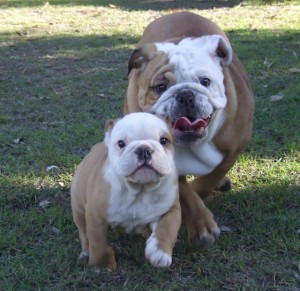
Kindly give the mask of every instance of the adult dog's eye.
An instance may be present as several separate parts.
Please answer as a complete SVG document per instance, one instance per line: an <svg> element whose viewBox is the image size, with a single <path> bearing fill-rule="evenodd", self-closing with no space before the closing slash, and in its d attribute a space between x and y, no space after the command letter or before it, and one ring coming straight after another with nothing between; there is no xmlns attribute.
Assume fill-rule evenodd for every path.
<svg viewBox="0 0 300 291"><path fill-rule="evenodd" d="M157 93L161 94L165 91L167 90L167 86L164 84L160 84L156 86L155 87L155 91L156 89Z"/></svg>
<svg viewBox="0 0 300 291"><path fill-rule="evenodd" d="M205 87L208 87L210 85L211 81L210 79L206 78L202 78L200 79L199 80L201 85Z"/></svg>
<svg viewBox="0 0 300 291"><path fill-rule="evenodd" d="M169 140L167 138L163 137L161 138L160 139L160 144L163 145L163 146L168 144L169 142Z"/></svg>
<svg viewBox="0 0 300 291"><path fill-rule="evenodd" d="M123 140L119 140L117 143L120 149L124 148L126 145L124 141Z"/></svg>

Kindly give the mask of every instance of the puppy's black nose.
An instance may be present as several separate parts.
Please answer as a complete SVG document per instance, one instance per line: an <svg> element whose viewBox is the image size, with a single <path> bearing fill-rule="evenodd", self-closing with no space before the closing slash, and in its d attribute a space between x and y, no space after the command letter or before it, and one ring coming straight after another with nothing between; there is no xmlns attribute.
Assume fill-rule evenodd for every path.
<svg viewBox="0 0 300 291"><path fill-rule="evenodd" d="M179 92L176 97L176 100L178 104L189 108L194 106L195 102L195 97L194 93L190 90L183 90Z"/></svg>
<svg viewBox="0 0 300 291"><path fill-rule="evenodd" d="M135 152L138 158L138 160L142 161L146 161L151 159L152 157L153 150L148 147L140 147L138 148L137 148Z"/></svg>

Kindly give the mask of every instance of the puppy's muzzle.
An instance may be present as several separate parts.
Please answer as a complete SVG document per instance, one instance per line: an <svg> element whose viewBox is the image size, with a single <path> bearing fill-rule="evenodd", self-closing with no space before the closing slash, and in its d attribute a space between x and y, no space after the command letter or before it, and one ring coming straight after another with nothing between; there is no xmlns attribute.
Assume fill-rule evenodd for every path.
<svg viewBox="0 0 300 291"><path fill-rule="evenodd" d="M145 147L140 147L136 149L135 154L136 154L139 161L142 162L146 162L151 160L152 159L152 155L153 151L151 148L144 146Z"/></svg>

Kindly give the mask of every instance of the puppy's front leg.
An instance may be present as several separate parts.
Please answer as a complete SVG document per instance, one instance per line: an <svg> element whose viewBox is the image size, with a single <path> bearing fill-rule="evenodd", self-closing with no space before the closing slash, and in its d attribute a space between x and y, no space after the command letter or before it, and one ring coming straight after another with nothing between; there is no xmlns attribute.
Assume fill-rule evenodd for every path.
<svg viewBox="0 0 300 291"><path fill-rule="evenodd" d="M181 210L180 205L178 197L174 206L165 214L160 218L158 222L152 223L150 226L152 233L148 239L146 243L145 256L150 261L151 265L158 267L167 267L171 265L172 261L172 254L174 246L176 242L178 233L181 223Z"/></svg>
<svg viewBox="0 0 300 291"><path fill-rule="evenodd" d="M96 266L102 266L111 269L116 269L116 262L114 254L114 250L112 248L108 243L107 237L108 235L108 225L104 218L101 215L98 208L91 204L86 206L86 227L87 235L89 243L89 265Z"/></svg>

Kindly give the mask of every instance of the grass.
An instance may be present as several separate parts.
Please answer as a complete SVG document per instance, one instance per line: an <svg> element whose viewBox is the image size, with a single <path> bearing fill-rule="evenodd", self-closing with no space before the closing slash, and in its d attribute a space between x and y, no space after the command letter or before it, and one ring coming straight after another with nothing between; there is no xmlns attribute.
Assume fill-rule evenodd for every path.
<svg viewBox="0 0 300 291"><path fill-rule="evenodd" d="M300 67L300 7L295 0L271 5L239 4L239 1L202 1L71 1L51 1L47 4L39 0L13 1L0 1L0 230L0 290L62 290L77 289L114 290L118 289L141 290L298 290L300 282L300 245L299 241L300 219L299 158L300 82L299 73L293 73L288 69ZM127 60L147 23L159 16L177 10L177 7L190 9L216 21L228 34L236 51L245 64L253 84L256 100L255 122L252 140L230 173L234 186L230 193L214 195L206 201L221 226L229 228L211 248L195 249L185 241L186 233L183 226L179 236L180 242L174 250L174 261L171 268L163 270L150 267L143 259L145 243L141 236L130 236L117 231L111 232L111 240L117 256L118 270L111 272L78 266L76 260L80 248L77 230L71 218L69 189L75 167L93 144L102 139L105 119L121 116L127 77ZM281 100L271 101L270 96L281 95ZM51 171L45 169L52 165L58 166ZM205 7L202 11L194 9Z"/></svg>

